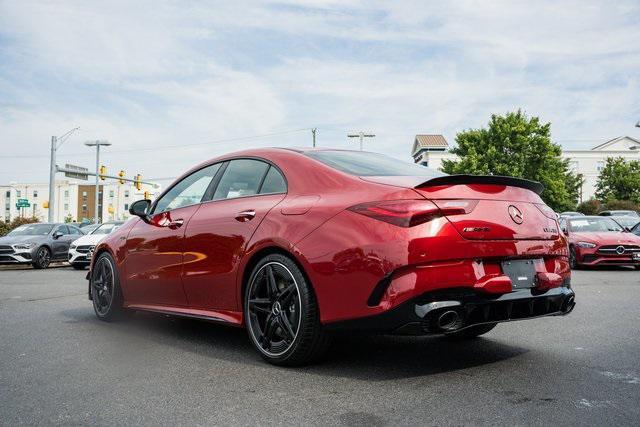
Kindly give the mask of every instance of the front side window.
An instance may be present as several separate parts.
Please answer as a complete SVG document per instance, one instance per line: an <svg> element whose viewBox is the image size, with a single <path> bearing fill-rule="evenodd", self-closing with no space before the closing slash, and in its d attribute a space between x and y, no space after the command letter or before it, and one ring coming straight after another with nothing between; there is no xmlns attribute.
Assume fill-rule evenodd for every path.
<svg viewBox="0 0 640 427"><path fill-rule="evenodd" d="M67 226L66 225L62 225L58 227L56 231L62 233L63 235L67 235L70 234Z"/></svg>
<svg viewBox="0 0 640 427"><path fill-rule="evenodd" d="M259 188L267 169L270 165L262 161L246 159L239 159L230 161L214 193L213 200L227 199L254 195L258 194Z"/></svg>
<svg viewBox="0 0 640 427"><path fill-rule="evenodd" d="M182 207L200 203L211 181L220 167L220 164L215 164L206 167L195 172L183 179L175 185L165 194L158 200L154 209L154 213L158 213Z"/></svg>

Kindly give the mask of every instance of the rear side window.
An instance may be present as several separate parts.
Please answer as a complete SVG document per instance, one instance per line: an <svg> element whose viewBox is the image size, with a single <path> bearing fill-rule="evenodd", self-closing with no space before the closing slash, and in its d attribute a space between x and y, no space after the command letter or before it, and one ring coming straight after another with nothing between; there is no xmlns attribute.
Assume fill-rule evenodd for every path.
<svg viewBox="0 0 640 427"><path fill-rule="evenodd" d="M267 169L270 165L262 161L246 159L239 159L230 161L214 193L213 200L227 199L254 195L258 193L259 188Z"/></svg>
<svg viewBox="0 0 640 427"><path fill-rule="evenodd" d="M260 194L284 193L287 189L286 187L286 183L283 177L277 169L271 166L263 182L262 186L260 190Z"/></svg>
<svg viewBox="0 0 640 427"><path fill-rule="evenodd" d="M349 174L359 176L422 176L430 178L446 175L430 168L399 160L381 154L366 152L329 150L305 152L307 156L319 161L330 167Z"/></svg>

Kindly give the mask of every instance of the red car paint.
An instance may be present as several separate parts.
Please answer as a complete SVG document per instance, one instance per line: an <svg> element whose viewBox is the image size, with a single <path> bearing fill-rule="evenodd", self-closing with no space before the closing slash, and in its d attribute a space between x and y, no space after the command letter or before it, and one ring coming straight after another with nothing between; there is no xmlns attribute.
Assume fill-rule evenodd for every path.
<svg viewBox="0 0 640 427"><path fill-rule="evenodd" d="M420 187L424 177L361 177L347 174L306 156L304 152L285 149L257 149L235 153L210 160L185 173L178 181L206 165L241 158L262 159L278 167L287 181L287 194L258 195L205 202L154 215L148 223L134 217L99 244L94 253L94 260L101 251L109 251L114 256L126 307L219 319L239 326L243 325L243 287L253 261L265 250L277 249L292 256L308 276L316 295L323 324L366 317L388 311L411 299L432 291L464 287L490 296L512 292L511 280L502 272L501 262L507 259L535 259L539 291L561 286L570 279L567 243L555 220L536 193L527 189L495 184L464 184ZM371 217L391 201L417 201L429 216L428 205L432 204L448 215L437 215L415 226L403 227ZM378 301L368 303L376 286L385 278L389 281ZM371 212L364 212L370 202L383 203ZM250 220L238 216L248 210L256 213ZM520 224L513 214L518 211L524 219ZM458 208L455 201L466 201ZM181 226L174 226L177 219L182 221Z"/></svg>
<svg viewBox="0 0 640 427"><path fill-rule="evenodd" d="M620 231L577 231L576 222L592 219L598 221L612 221L609 217L595 217L583 216L563 220L562 225L565 230L571 250L575 251L576 263L579 266L617 265L640 266L640 255L633 255L640 254L640 237L630 232L624 231L620 225ZM585 247L588 243L592 247Z"/></svg>

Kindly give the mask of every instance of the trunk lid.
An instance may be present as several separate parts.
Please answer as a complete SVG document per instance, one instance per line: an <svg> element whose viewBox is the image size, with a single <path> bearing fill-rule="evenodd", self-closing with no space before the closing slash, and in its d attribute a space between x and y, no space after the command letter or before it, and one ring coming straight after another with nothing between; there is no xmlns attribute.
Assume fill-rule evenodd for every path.
<svg viewBox="0 0 640 427"><path fill-rule="evenodd" d="M463 237L470 240L555 240L560 236L554 212L544 204L539 195L544 189L540 183L523 179L497 176L449 175L426 180L420 177L367 177L362 179L376 183L413 188L416 192L435 203L444 212L446 217ZM463 209L454 208L465 205Z"/></svg>

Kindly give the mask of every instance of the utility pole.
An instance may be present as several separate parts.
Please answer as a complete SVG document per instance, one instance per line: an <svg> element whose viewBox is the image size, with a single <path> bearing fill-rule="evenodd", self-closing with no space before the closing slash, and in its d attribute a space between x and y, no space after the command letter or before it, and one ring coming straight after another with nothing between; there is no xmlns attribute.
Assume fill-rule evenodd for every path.
<svg viewBox="0 0 640 427"><path fill-rule="evenodd" d="M100 154L100 146L109 146L113 144L105 140L96 140L94 141L89 141L85 142L85 145L90 147L95 146L96 148L96 163L95 182L95 186L94 223L97 224L99 223L99 214L98 210L99 204L99 191L100 169L100 160L99 162Z"/></svg>
<svg viewBox="0 0 640 427"><path fill-rule="evenodd" d="M315 149L316 145L316 138L317 128L312 128L311 130L312 134L313 146Z"/></svg>
<svg viewBox="0 0 640 427"><path fill-rule="evenodd" d="M50 167L49 186L49 199L48 218L48 222L50 223L54 222L55 208L55 184L56 162L57 140L57 136L52 136L51 139Z"/></svg>
<svg viewBox="0 0 640 427"><path fill-rule="evenodd" d="M361 131L362 132L360 132L356 134L348 134L347 136L350 138L359 138L360 150L361 151L363 151L363 142L364 138L371 138L375 137L375 134L367 134Z"/></svg>
<svg viewBox="0 0 640 427"><path fill-rule="evenodd" d="M76 127L64 134L60 137L52 136L51 139L50 167L49 186L49 197L48 218L48 222L55 222L55 206L56 208L55 199L55 175L57 171L56 158L57 151L71 134L80 129Z"/></svg>

